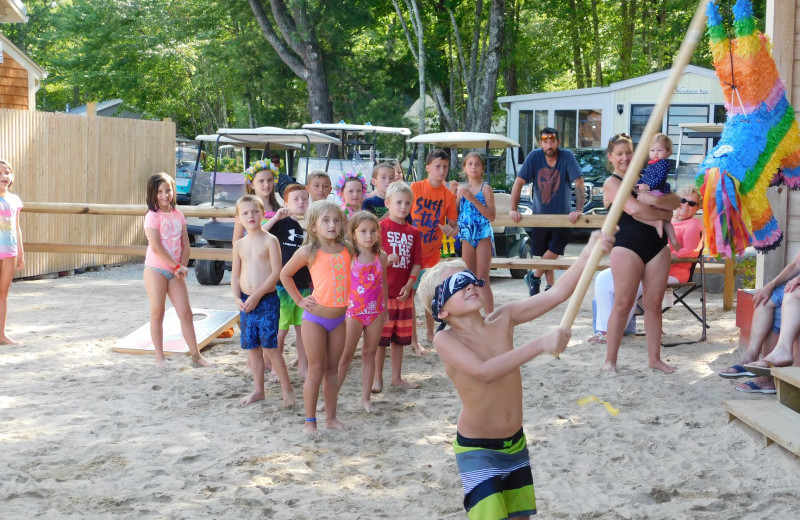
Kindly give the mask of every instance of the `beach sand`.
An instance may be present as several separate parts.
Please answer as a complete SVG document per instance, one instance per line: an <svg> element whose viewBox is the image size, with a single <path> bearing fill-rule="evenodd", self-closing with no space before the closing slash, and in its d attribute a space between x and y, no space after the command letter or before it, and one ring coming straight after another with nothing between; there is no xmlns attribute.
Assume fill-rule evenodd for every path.
<svg viewBox="0 0 800 520"><path fill-rule="evenodd" d="M0 490L2 518L277 518L371 518L464 519L461 485L451 447L460 403L434 351L421 357L407 351L403 362L406 378L421 385L417 391L388 387L374 398L379 413L369 416L360 409L360 355L356 357L341 395L339 418L351 428L347 433L323 430L315 440L303 437L302 385L295 368L289 368L300 404L292 410L281 409L279 384L268 385L266 401L246 407L238 402L252 390L238 336L215 342L203 352L216 366L201 370L186 356L170 356L167 371L156 371L153 357L112 353L115 342L149 320L141 263L55 279L14 282L9 298L9 334L22 344L0 347ZM648 369L643 337L625 337L616 375L600 372L606 348L583 341L591 334L591 291L574 325L570 346L560 359L541 357L522 367L525 418L540 518L791 518L800 508L800 459L776 444L767 447L762 436L738 421L729 422L720 402L727 399L776 399L772 396L741 394L715 373L739 360L734 312L721 311L721 295L709 295L709 341L663 350L663 358L679 370L672 376ZM199 286L190 271L189 288L193 308L233 309L228 273L219 287ZM683 309L666 312L664 329L670 336L699 337L700 324ZM499 270L492 280L497 306L524 297L524 283ZM544 318L517 328L517 345L558 325L566 308L564 304ZM591 394L620 410L614 417L599 402L580 407L576 401ZM285 357L293 361L296 352L290 346Z"/></svg>

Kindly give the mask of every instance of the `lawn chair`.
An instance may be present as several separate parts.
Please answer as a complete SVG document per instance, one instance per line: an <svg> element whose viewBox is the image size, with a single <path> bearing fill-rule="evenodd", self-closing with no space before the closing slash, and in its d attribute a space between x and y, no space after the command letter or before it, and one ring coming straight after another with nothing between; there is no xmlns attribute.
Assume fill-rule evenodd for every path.
<svg viewBox="0 0 800 520"><path fill-rule="evenodd" d="M682 283L672 283L667 285L667 289L672 289L674 295L673 308L679 303L683 305L702 325L702 331L701 336L698 340L692 341L683 341L671 343L661 343L665 347L671 347L684 344L691 344L705 341L707 336L706 329L709 328L706 317L705 268L702 248L699 254L697 260L693 261L690 271L689 281ZM701 304L700 315L692 308L685 298L698 289L701 291ZM698 264L700 267L700 278L699 283L693 282L693 277ZM668 310L673 307L666 307L662 310L662 314Z"/></svg>
<svg viewBox="0 0 800 520"><path fill-rule="evenodd" d="M702 325L702 331L701 336L698 340L690 341L683 341L667 343L662 342L662 346L667 347L673 347L678 345L691 344L705 341L707 337L706 329L709 328L706 317L705 269L703 252L701 250L696 260L691 260L692 264L689 276L689 281L682 283L669 283L666 289L673 291L673 305L662 308L662 314L674 307L679 303L683 305ZM698 289L701 290L701 309L699 314L690 306L686 299L689 295ZM700 279L699 284L693 281L694 274L698 265L700 266ZM636 304L636 316L644 313L640 298Z"/></svg>

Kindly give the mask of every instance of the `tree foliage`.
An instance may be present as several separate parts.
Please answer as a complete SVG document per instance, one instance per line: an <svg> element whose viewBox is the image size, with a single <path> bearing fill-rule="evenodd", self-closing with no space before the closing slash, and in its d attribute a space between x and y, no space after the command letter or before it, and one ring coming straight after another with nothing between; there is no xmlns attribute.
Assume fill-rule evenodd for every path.
<svg viewBox="0 0 800 520"><path fill-rule="evenodd" d="M3 24L2 31L50 74L36 100L41 110L63 111L67 105L118 98L147 117L173 119L183 135L213 132L219 127L297 126L317 118L388 125L404 125L403 114L420 95L420 87L434 98L443 130L488 130L492 114L497 115L496 96L604 85L670 67L697 3L691 0L312 0L26 0L29 24ZM419 11L424 73L420 82L420 45L409 15L415 3ZM692 63L708 67L711 63L706 42L701 42ZM756 16L763 20L767 0L753 0ZM313 103L308 78L325 89ZM721 0L724 15L730 11L730 0ZM316 110L324 99L328 108Z"/></svg>

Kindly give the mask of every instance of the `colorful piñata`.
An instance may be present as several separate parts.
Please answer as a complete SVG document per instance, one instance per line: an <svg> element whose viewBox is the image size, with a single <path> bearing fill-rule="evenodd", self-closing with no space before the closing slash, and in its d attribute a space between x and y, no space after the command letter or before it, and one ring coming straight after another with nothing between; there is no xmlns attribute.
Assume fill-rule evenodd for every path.
<svg viewBox="0 0 800 520"><path fill-rule="evenodd" d="M733 6L735 39L729 39L716 3L712 1L707 4L708 31L714 64L726 101L727 118L720 141L709 153L700 167L696 182L703 196L703 208L707 254L730 257L741 254L750 243L759 251L766 252L779 246L783 236L767 199L766 191L770 185L783 182L793 189L800 189L800 133L793 108L789 103L772 57L768 38L756 29L750 0L740 0Z"/></svg>

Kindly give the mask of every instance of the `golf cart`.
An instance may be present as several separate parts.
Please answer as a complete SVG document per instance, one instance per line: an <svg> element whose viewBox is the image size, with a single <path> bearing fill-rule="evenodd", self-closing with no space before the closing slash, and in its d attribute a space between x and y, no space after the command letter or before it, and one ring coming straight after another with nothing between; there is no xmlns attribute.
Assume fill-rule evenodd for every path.
<svg viewBox="0 0 800 520"><path fill-rule="evenodd" d="M362 171L367 179L371 179L371 170L377 163L392 160L404 161L406 154L406 139L412 134L408 128L398 127L375 126L368 123L363 125L347 124L342 121L338 123L318 123L304 124L302 128L335 136L340 140L341 144L336 157L332 157L330 148L328 154L330 160L326 171L330 177L334 187L339 179L345 172L356 170ZM378 136L398 136L402 138L403 150L403 155L398 159L383 156L378 147ZM301 158L298 163L301 167L310 161L312 170L323 170L323 163L327 158ZM298 182L305 183L305 177L302 173L298 175Z"/></svg>
<svg viewBox="0 0 800 520"><path fill-rule="evenodd" d="M485 150L486 171L491 172L491 162L493 157L489 151L493 149L506 149L516 147L521 147L519 143L505 136L488 133L464 132L446 132L440 133L422 134L408 140L408 143L414 145L411 160L412 165L421 145L423 155L425 145L440 148L450 148L474 150ZM494 238L494 257L514 257L531 258L531 247L529 234L522 227L516 226L493 226ZM508 213L510 209L510 194L495 189L495 204L497 213ZM524 269L510 269L511 276L516 279L522 279L528 270ZM528 208L520 205L521 214L533 214ZM513 167L516 174L516 165L513 161L514 154L511 154ZM449 172L456 170L452 164ZM452 174L448 173L448 180Z"/></svg>
<svg viewBox="0 0 800 520"><path fill-rule="evenodd" d="M286 172L290 171L295 161L295 154L303 153L307 156L312 145L328 144L339 145L339 139L305 129L283 129L272 127L262 127L254 129L219 129L215 135L198 135L196 141L215 143L215 166L214 171L218 169L219 148L226 146L232 146L243 151L243 165L249 165L252 151L259 151L259 158L268 158L273 151L285 151L288 158ZM246 193L245 179L242 172L214 172L194 171L191 192L192 201L200 205L224 207L233 207L238 199ZM186 220L191 240L199 244L204 243L203 247L231 248L235 218L192 218ZM231 261L197 260L195 264L195 276L201 285L218 285L222 279L225 270L231 270ZM278 192L281 181L275 185ZM303 176L309 172L303 171Z"/></svg>
<svg viewBox="0 0 800 520"><path fill-rule="evenodd" d="M190 193L192 177L192 173L202 168L200 159L203 154L199 147L197 142L183 137L177 137L175 143L176 169L176 198L179 205L191 205Z"/></svg>

